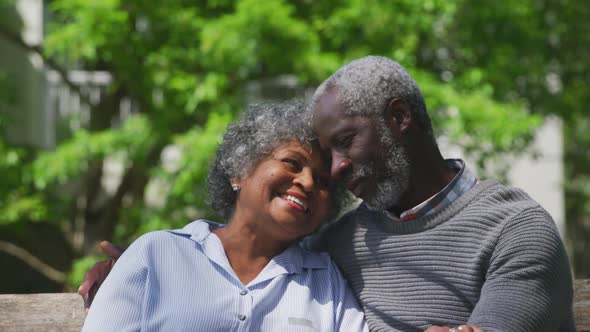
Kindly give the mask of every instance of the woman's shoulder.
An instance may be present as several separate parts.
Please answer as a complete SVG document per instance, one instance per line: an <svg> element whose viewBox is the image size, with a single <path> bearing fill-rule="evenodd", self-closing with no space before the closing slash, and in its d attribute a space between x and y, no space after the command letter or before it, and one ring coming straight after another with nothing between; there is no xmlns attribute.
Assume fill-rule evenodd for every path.
<svg viewBox="0 0 590 332"><path fill-rule="evenodd" d="M302 263L303 267L307 268L311 268L322 269L328 268L332 261L332 260L327 252L321 252L313 250L300 246L299 245L298 250L300 251L302 259Z"/></svg>
<svg viewBox="0 0 590 332"><path fill-rule="evenodd" d="M222 224L218 224L207 220L202 219L200 220L195 220L181 228L177 229L159 230L148 232L139 237L130 245L128 250L143 250L168 244L171 242L177 242L182 239L190 240L198 242L201 241L211 234L211 230L223 226Z"/></svg>
<svg viewBox="0 0 590 332"><path fill-rule="evenodd" d="M182 228L172 230L156 231L153 233L164 232L182 236L186 236L200 239L208 236L211 232L211 231L225 226L226 225L203 219L199 219L193 221Z"/></svg>
<svg viewBox="0 0 590 332"><path fill-rule="evenodd" d="M337 279L341 278L341 273L336 264L329 254L330 253L306 249L307 248L300 248L302 255L302 267L310 270L307 271L318 273L325 273L331 276L330 279Z"/></svg>

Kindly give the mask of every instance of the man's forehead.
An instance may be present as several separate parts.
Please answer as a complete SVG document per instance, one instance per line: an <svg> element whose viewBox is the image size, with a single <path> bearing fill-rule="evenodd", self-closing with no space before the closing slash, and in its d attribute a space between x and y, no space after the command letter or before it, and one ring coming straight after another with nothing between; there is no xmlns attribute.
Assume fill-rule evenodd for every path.
<svg viewBox="0 0 590 332"><path fill-rule="evenodd" d="M315 107L314 112L319 110L323 110L323 109L336 107L340 108L341 104L338 91L334 88L331 88L324 91L319 97Z"/></svg>
<svg viewBox="0 0 590 332"><path fill-rule="evenodd" d="M319 97L315 105L313 111L313 125L315 130L320 130L327 126L331 125L334 121L339 119L345 116L341 102L338 100L338 96L336 92L331 91L327 91Z"/></svg>

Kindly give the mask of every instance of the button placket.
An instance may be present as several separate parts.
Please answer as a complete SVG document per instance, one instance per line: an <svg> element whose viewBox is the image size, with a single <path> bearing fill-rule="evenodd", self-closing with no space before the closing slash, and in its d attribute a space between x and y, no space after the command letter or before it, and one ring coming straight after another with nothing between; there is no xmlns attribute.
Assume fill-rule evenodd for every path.
<svg viewBox="0 0 590 332"><path fill-rule="evenodd" d="M249 289L241 287L239 291L239 297L240 309L237 316L239 322L240 328L240 332L243 329L248 330L252 320L249 319L252 315L253 306L251 292Z"/></svg>

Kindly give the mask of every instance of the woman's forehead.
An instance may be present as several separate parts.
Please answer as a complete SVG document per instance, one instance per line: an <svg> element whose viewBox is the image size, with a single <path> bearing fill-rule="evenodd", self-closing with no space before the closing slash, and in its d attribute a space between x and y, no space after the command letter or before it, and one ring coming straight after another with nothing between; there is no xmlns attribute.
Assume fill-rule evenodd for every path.
<svg viewBox="0 0 590 332"><path fill-rule="evenodd" d="M279 145L273 150L272 156L283 153L292 153L300 155L309 161L317 165L314 166L322 169L327 168L329 169L329 154L322 151L317 140L314 140L310 142L301 142L297 140L293 140Z"/></svg>
<svg viewBox="0 0 590 332"><path fill-rule="evenodd" d="M301 154L306 157L311 159L314 154L314 151L318 149L318 148L309 143L300 142L299 140L293 139L295 140L288 141L278 145L273 149L272 154L285 153L292 152Z"/></svg>

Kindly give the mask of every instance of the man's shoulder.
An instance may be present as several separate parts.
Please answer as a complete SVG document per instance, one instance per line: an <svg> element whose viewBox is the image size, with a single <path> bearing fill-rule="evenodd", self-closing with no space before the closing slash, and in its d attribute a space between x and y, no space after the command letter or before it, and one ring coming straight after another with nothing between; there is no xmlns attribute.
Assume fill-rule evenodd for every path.
<svg viewBox="0 0 590 332"><path fill-rule="evenodd" d="M365 212L362 205L347 212L341 216L335 221L327 225L320 230L320 235L326 237L333 237L338 235L352 232L360 221L364 220L363 216Z"/></svg>
<svg viewBox="0 0 590 332"><path fill-rule="evenodd" d="M479 209L483 208L492 209L507 209L516 211L534 209L542 209L541 205L527 194L525 191L519 188L505 185L493 180L485 180L475 186L472 191L476 192L476 196L468 206L474 206ZM477 187L482 187L481 189Z"/></svg>
<svg viewBox="0 0 590 332"><path fill-rule="evenodd" d="M328 248L333 245L333 243L342 241L353 237L358 225L359 221L363 220L363 216L364 212L362 207L357 207L347 212L331 223L325 225L317 232L314 235L310 236L304 240L304 247L314 251L328 251Z"/></svg>
<svg viewBox="0 0 590 332"><path fill-rule="evenodd" d="M518 225L527 229L535 229L539 227L548 228L556 230L555 223L550 214L536 201L532 198L523 190L519 188L501 184L497 182L493 181L493 185L489 185L490 180L487 180L477 185L488 185L472 202L465 207L464 211L471 216L479 216L478 219L486 221L491 225L493 224L505 230Z"/></svg>

